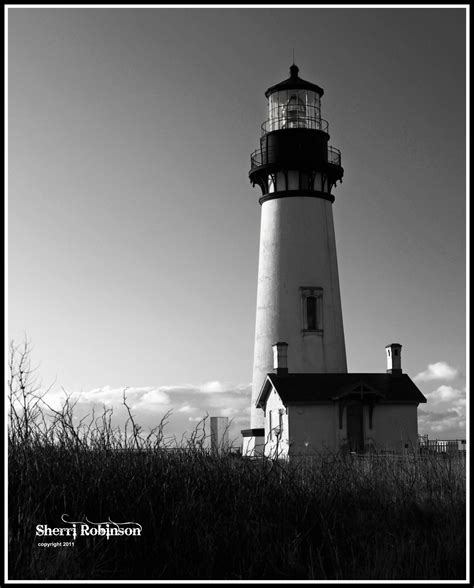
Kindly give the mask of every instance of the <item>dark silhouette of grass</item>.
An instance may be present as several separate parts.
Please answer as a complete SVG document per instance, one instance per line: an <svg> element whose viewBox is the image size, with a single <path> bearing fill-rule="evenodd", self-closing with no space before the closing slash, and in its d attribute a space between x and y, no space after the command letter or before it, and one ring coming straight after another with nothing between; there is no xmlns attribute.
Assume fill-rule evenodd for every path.
<svg viewBox="0 0 474 588"><path fill-rule="evenodd" d="M465 463L461 457L406 455L398 458L374 455L363 459L349 455L320 455L309 461L250 460L226 454L214 455L205 450L203 428L197 430L183 447L169 448L164 442L163 423L145 436L130 414L125 431L112 428L109 411L74 426L73 407L67 399L60 411L49 410L25 374L31 376L28 361L23 361L23 378L12 359L11 373L8 463L9 531L9 580L164 580L213 579L220 580L259 579L292 580L322 579L339 580L452 580L465 578ZM140 522L144 531L140 537L77 537L74 547L40 548L34 531L37 523L62 528L61 515L66 514L75 520Z"/></svg>

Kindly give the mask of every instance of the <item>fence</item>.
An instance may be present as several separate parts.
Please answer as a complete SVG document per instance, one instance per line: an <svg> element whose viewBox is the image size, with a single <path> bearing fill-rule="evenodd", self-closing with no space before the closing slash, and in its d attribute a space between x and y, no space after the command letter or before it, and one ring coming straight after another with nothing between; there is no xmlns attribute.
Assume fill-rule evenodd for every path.
<svg viewBox="0 0 474 588"><path fill-rule="evenodd" d="M466 439L444 440L434 439L428 439L428 435L419 435L418 446L421 454L426 453L449 453L453 454L458 453L465 453L467 449Z"/></svg>

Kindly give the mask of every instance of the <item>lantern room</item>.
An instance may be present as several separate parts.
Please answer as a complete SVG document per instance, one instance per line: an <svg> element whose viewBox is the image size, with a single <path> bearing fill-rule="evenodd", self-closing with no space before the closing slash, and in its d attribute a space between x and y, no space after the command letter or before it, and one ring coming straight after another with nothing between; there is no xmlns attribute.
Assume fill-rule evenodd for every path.
<svg viewBox="0 0 474 588"><path fill-rule="evenodd" d="M321 121L320 104L323 90L314 84L305 81L298 77L299 68L293 64L290 68L291 77L287 80L268 89L266 93L268 100L268 119L263 126L264 132L268 132L283 129L300 128L321 129Z"/></svg>
<svg viewBox="0 0 474 588"><path fill-rule="evenodd" d="M259 185L262 191L261 203L270 198L294 195L310 195L334 201L331 190L337 181L341 181L343 174L340 151L328 145L328 122L321 117L321 98L324 93L322 88L299 77L299 69L294 63L290 68L289 78L267 89L265 95L268 101L268 118L262 125L262 134L260 140L260 147L251 156L251 169L249 175L252 185Z"/></svg>

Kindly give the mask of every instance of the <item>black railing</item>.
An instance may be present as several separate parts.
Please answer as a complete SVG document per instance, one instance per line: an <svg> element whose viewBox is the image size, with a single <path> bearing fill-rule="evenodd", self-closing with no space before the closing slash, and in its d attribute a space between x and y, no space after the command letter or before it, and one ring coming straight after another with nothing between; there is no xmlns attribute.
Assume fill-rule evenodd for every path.
<svg viewBox="0 0 474 588"><path fill-rule="evenodd" d="M270 156L276 153L272 150L267 150L257 149L252 153L250 157L251 161L251 169L265 165L272 162L273 158ZM341 166L341 151L336 148L328 146L328 157L327 162L336 165Z"/></svg>
<svg viewBox="0 0 474 588"><path fill-rule="evenodd" d="M319 117L311 117L293 114L288 116L276 118L271 118L265 121L261 126L262 134L277 130L299 128L318 130L328 133L328 121Z"/></svg>
<svg viewBox="0 0 474 588"><path fill-rule="evenodd" d="M334 164L340 166L341 166L341 152L339 149L329 146L328 147L328 163Z"/></svg>
<svg viewBox="0 0 474 588"><path fill-rule="evenodd" d="M251 169L265 165L268 163L268 154L267 150L256 149L250 156L251 162Z"/></svg>

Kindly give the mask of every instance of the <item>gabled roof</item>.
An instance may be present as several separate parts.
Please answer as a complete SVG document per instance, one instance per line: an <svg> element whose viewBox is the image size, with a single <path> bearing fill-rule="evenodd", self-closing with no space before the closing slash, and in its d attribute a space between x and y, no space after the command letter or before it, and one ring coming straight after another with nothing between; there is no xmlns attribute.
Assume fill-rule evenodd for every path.
<svg viewBox="0 0 474 588"><path fill-rule="evenodd" d="M294 402L328 402L340 399L351 394L374 395L387 402L426 403L425 397L407 374L371 373L312 373L284 374L268 373L261 390L256 405L262 409L273 386L285 405Z"/></svg>

